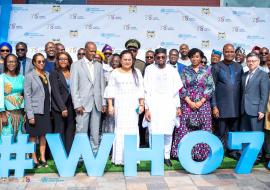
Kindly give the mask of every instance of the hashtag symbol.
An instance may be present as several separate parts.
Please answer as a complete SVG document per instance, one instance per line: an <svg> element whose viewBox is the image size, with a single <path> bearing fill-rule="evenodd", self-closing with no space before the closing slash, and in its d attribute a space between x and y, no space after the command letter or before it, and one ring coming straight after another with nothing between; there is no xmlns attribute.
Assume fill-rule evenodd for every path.
<svg viewBox="0 0 270 190"><path fill-rule="evenodd" d="M2 144L0 144L0 177L9 177L10 170L14 170L14 177L23 177L25 169L32 169L33 167L33 160L31 159L27 159L26 157L26 153L33 153L35 150L35 144L33 143L29 143L28 140L28 135L24 134L21 134L17 136L17 142L13 144L13 136L11 135L3 136L1 137L2 141Z"/></svg>

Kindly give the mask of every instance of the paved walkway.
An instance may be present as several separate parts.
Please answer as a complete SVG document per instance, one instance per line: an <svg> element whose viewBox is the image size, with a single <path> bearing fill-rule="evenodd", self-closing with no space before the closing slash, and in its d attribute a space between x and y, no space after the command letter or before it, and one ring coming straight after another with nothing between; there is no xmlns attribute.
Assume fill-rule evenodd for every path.
<svg viewBox="0 0 270 190"><path fill-rule="evenodd" d="M227 170L217 170L215 173L207 175L194 175L188 174L183 171L166 171L164 176L150 176L150 172L138 172L138 177L124 177L122 173L107 173L102 177L88 177L85 173L80 173L71 178L59 178L57 174L40 174L28 175L24 178L20 179L11 178L7 179L1 179L0 184L0 190L10 189L11 190L21 189L32 190L43 190L47 189L62 190L120 190L124 189L131 190L164 190L166 189L175 190L236 190L240 189L247 190L253 190L270 189L270 171L263 169L253 169L252 173L248 175L239 175L234 173L233 170L225 169Z"/></svg>

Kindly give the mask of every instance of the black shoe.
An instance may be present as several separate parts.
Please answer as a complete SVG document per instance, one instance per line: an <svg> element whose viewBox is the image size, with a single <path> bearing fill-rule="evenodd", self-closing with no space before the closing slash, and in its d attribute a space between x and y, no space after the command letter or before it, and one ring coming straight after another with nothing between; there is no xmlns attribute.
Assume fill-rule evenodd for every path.
<svg viewBox="0 0 270 190"><path fill-rule="evenodd" d="M78 164L78 168L82 168L83 166L83 160L79 160Z"/></svg>
<svg viewBox="0 0 270 190"><path fill-rule="evenodd" d="M172 167L172 163L171 163L170 159L164 159L164 163L169 167Z"/></svg>
<svg viewBox="0 0 270 190"><path fill-rule="evenodd" d="M46 161L41 161L41 167L49 168L48 167L48 165Z"/></svg>
<svg viewBox="0 0 270 190"><path fill-rule="evenodd" d="M179 158L177 157L171 157L171 160L174 160L179 161Z"/></svg>
<svg viewBox="0 0 270 190"><path fill-rule="evenodd" d="M240 153L236 152L233 153L231 152L226 155L226 156L235 160L239 160L241 156Z"/></svg>
<svg viewBox="0 0 270 190"><path fill-rule="evenodd" d="M259 165L261 161L261 159L259 158L257 158L254 164L255 165Z"/></svg>
<svg viewBox="0 0 270 190"><path fill-rule="evenodd" d="M34 163L33 169L35 169L39 168L39 163Z"/></svg>

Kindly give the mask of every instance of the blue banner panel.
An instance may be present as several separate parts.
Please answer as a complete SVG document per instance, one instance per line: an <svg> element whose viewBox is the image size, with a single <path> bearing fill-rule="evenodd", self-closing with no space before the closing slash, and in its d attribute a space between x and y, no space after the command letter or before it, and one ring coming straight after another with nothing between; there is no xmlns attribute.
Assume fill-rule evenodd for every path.
<svg viewBox="0 0 270 190"><path fill-rule="evenodd" d="M11 10L12 8L12 0L1 0L0 3L0 24L1 22L0 29L0 42L7 41L8 37L9 26Z"/></svg>

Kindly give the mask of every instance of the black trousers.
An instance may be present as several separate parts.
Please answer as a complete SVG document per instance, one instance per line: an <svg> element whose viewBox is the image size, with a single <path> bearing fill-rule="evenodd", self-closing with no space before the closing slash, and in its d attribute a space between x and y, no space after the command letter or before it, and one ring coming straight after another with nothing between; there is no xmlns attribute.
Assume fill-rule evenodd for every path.
<svg viewBox="0 0 270 190"><path fill-rule="evenodd" d="M68 108L68 116L67 118L63 118L62 115L62 113L54 110L52 110L52 114L54 119L55 131L55 133L60 133L66 151L68 155L71 149L75 134L76 125L75 124L75 115L74 111L73 106L70 105L66 108Z"/></svg>
<svg viewBox="0 0 270 190"><path fill-rule="evenodd" d="M240 131L258 131L263 132L264 128L264 122L265 118L264 118L260 120L258 120L258 116L251 116L245 113L241 116L241 124ZM262 157L262 149L261 149L259 154L258 156L259 158Z"/></svg>
<svg viewBox="0 0 270 190"><path fill-rule="evenodd" d="M143 120L145 112L144 112L140 114L139 117L138 125L139 127L140 143L140 147L149 147L149 137L148 128L143 128L142 125Z"/></svg>
<svg viewBox="0 0 270 190"><path fill-rule="evenodd" d="M228 132L234 132L239 131L239 127L240 121L239 123L239 118L219 118L217 123L218 125L218 127L216 133L219 138L221 141L223 145L225 151L228 151L228 145L227 147L228 137Z"/></svg>

